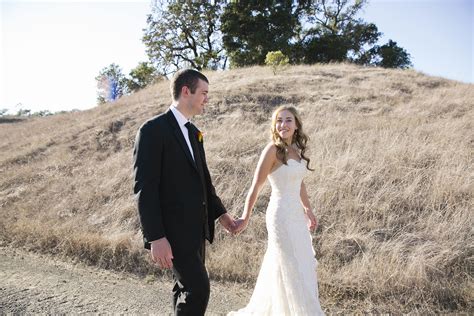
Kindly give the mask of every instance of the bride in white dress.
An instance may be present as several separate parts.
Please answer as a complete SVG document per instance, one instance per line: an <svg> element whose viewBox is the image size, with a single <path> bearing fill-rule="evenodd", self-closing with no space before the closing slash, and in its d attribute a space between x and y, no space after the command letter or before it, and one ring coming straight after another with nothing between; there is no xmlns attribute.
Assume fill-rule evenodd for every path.
<svg viewBox="0 0 474 316"><path fill-rule="evenodd" d="M243 215L237 222L237 232L242 231L248 224L253 207L266 179L270 181L272 191L266 214L266 225L268 233L268 245L251 299L246 307L227 315L292 315L324 315L320 305L319 300L316 269L317 265L310 232L316 228L317 222L312 211L303 179L309 167L309 159L305 156L306 144L308 137L303 133L301 120L295 108L282 106L276 109L272 116L272 142L266 146L261 155L245 204Z"/></svg>

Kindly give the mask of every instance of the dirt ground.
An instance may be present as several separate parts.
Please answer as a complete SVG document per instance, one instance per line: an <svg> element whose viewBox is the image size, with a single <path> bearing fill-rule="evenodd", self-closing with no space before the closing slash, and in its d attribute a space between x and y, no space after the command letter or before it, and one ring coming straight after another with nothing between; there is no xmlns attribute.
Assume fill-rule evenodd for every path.
<svg viewBox="0 0 474 316"><path fill-rule="evenodd" d="M64 262L45 256L6 247L0 247L0 314L80 314L85 313L171 315L171 280L166 277L155 279L153 277L143 278L128 274L104 270L76 263ZM211 281L211 295L207 315L225 315L226 312L243 307L250 297L251 291L239 284L228 283L224 284Z"/></svg>
<svg viewBox="0 0 474 316"><path fill-rule="evenodd" d="M172 315L171 300L171 275L157 278L152 276L140 277L132 274L116 272L69 261L62 261L51 256L37 254L0 245L0 314L28 315L45 314L51 315L62 314L113 314L136 315ZM241 308L247 303L251 295L252 289L239 283L223 283L211 280L211 296L206 316L226 315L227 312ZM391 309L385 309L368 302L361 308L360 303L348 301L345 307L331 305L326 301L322 301L323 307L327 315L362 314L381 314L400 314ZM421 314L434 314L431 312L421 312ZM387 313L382 310L392 310ZM464 313L459 315L470 315Z"/></svg>

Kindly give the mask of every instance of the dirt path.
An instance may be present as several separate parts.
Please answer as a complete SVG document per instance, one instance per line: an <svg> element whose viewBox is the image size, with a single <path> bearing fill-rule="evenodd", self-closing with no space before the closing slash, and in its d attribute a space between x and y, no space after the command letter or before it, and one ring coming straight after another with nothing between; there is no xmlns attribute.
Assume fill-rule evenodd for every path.
<svg viewBox="0 0 474 316"><path fill-rule="evenodd" d="M36 314L40 313L55 314L103 313L108 314L140 314L169 315L171 311L170 295L171 283L169 279L154 280L144 279L128 274L117 273L83 265L62 262L48 257L10 248L0 247L0 314L10 313L19 314ZM237 284L220 284L211 281L211 297L207 315L222 315L229 311L244 306L251 294L249 290Z"/></svg>

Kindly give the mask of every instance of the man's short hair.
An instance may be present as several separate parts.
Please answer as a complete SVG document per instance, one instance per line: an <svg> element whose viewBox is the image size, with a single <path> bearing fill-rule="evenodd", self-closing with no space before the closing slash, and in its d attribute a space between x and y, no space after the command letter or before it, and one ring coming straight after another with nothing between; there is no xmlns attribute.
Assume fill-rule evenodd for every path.
<svg viewBox="0 0 474 316"><path fill-rule="evenodd" d="M171 92L174 102L179 99L181 93L182 87L187 86L194 95L198 84L198 80L200 79L208 83L209 83L207 77L200 72L196 70L192 69L184 69L175 73L172 79L170 84Z"/></svg>

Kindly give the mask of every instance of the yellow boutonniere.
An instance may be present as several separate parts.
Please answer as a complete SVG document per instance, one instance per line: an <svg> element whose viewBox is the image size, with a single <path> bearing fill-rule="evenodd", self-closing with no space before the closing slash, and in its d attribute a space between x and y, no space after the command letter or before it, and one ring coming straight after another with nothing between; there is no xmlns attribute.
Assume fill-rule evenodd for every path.
<svg viewBox="0 0 474 316"><path fill-rule="evenodd" d="M198 131L197 138L198 136L198 141L201 142L203 141L203 135L201 131Z"/></svg>

